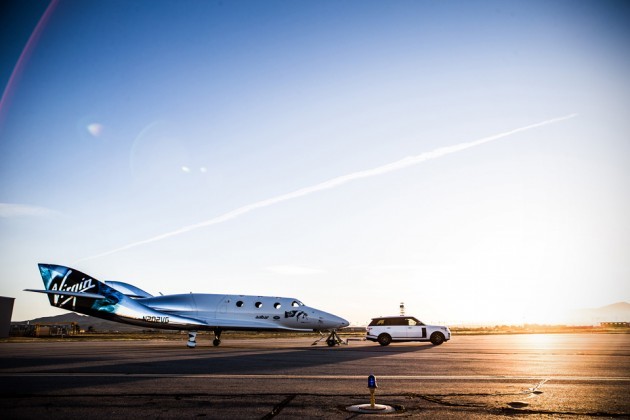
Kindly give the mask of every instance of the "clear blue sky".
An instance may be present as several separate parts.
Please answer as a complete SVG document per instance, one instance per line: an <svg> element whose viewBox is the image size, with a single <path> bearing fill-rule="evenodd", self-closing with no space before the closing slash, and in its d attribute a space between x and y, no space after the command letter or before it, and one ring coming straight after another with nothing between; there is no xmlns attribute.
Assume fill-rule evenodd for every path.
<svg viewBox="0 0 630 420"><path fill-rule="evenodd" d="M46 297L21 291L41 287L37 262L66 264L101 279L127 281L153 293L200 292L291 296L362 325L376 315L396 314L401 300L421 320L452 323L560 322L571 308L595 307L630 299L630 7L625 1L223 1L2 1L0 17L0 80L3 92L0 114L0 295L15 297L14 320L63 312L49 306ZM546 122L493 141L363 177L358 174L413 156Z"/></svg>

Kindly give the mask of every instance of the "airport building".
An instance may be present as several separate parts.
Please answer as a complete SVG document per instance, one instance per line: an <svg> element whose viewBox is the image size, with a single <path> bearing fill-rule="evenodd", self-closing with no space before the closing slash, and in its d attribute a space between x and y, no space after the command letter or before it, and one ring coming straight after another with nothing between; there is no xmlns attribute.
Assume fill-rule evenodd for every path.
<svg viewBox="0 0 630 420"><path fill-rule="evenodd" d="M599 327L606 328L630 328L630 322L601 322Z"/></svg>
<svg viewBox="0 0 630 420"><path fill-rule="evenodd" d="M12 313L14 302L14 298L0 296L0 338L5 338L9 336L9 332L11 323Z"/></svg>
<svg viewBox="0 0 630 420"><path fill-rule="evenodd" d="M62 337L79 334L80 330L78 323L74 322L62 322L58 323L53 323L47 324L43 323L27 324L11 324L10 336L35 337Z"/></svg>

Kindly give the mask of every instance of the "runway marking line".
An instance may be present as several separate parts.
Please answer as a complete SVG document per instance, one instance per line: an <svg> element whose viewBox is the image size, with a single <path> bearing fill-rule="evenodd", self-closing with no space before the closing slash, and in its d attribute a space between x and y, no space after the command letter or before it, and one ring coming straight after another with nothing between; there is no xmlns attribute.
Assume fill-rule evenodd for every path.
<svg viewBox="0 0 630 420"><path fill-rule="evenodd" d="M266 379L333 380L351 380L364 379L366 375L290 375L268 374L179 374L155 373L74 373L70 372L64 373L44 373L22 372L8 373L0 373L0 377L119 377L152 378L193 378L216 379ZM452 380L465 381L488 380L521 380L525 381L540 380L541 376L464 375L379 375L378 379L389 380ZM545 381L563 382L570 381L626 382L630 382L630 377L605 377L583 376L545 376Z"/></svg>

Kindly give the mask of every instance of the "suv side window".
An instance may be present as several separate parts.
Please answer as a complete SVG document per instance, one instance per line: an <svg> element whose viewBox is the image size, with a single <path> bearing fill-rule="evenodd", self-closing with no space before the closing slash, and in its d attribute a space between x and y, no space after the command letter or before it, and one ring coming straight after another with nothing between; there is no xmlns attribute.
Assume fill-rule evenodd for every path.
<svg viewBox="0 0 630 420"><path fill-rule="evenodd" d="M386 320L381 318L382 319L373 319L369 326L382 326L386 325Z"/></svg>
<svg viewBox="0 0 630 420"><path fill-rule="evenodd" d="M373 319L368 326L421 326L425 324L418 320L413 317L394 317L392 318L381 318Z"/></svg>

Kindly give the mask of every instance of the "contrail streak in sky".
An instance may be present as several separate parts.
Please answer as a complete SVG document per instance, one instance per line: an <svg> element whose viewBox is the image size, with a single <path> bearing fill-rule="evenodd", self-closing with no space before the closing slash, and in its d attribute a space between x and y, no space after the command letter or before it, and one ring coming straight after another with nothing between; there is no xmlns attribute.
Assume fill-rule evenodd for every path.
<svg viewBox="0 0 630 420"><path fill-rule="evenodd" d="M14 89L18 79L28 58L36 44L40 36L50 17L57 5L58 0L52 0L48 6L32 32L15 65L0 99L0 125L3 121L6 110L11 94Z"/></svg>
<svg viewBox="0 0 630 420"><path fill-rule="evenodd" d="M155 242L201 228L223 223L255 210L266 207L321 191L334 188L355 180L372 177L395 171L427 161L438 158L522 132L573 118L578 114L572 114L565 116L547 120L476 140L455 145L436 149L432 151L413 156L409 156L391 163L367 170L359 171L333 178L329 180L285 194L252 203L241 207L208 220L188 226L144 240L131 243L112 250L78 260L76 262L85 261L102 257L133 248L138 246Z"/></svg>

